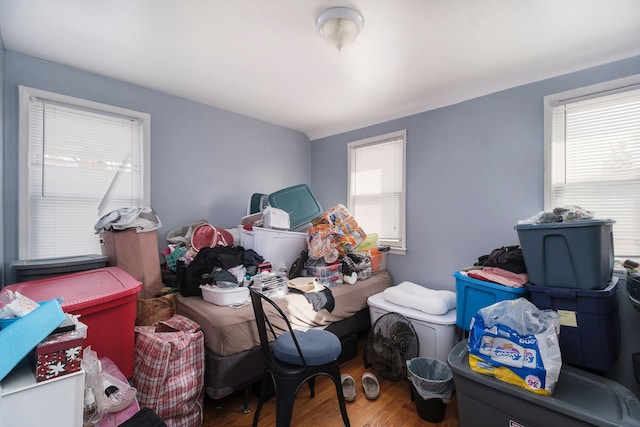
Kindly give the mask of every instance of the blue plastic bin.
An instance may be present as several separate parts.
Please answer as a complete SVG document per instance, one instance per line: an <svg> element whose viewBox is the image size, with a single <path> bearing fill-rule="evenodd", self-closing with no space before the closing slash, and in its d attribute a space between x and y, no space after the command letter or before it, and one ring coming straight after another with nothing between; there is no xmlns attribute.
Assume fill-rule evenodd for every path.
<svg viewBox="0 0 640 427"><path fill-rule="evenodd" d="M515 288L492 282L478 280L470 277L459 272L453 272L456 282L456 322L457 326L466 331L470 331L470 324L472 317L476 314L478 310L503 300L514 299L527 296L527 290L525 287L519 288Z"/></svg>
<svg viewBox="0 0 640 427"><path fill-rule="evenodd" d="M533 285L527 285L531 302L541 309L552 309L560 313L560 332L559 339L563 363L594 371L603 372L608 370L618 358L621 342L618 300L616 294L618 278L614 277L607 288L600 290L593 290L571 289Z"/></svg>
<svg viewBox="0 0 640 427"><path fill-rule="evenodd" d="M607 287L612 277L614 260L612 225L616 222L612 220L578 220L569 222L532 224L520 224L515 227L517 231L530 283L535 285L593 290L603 289Z"/></svg>

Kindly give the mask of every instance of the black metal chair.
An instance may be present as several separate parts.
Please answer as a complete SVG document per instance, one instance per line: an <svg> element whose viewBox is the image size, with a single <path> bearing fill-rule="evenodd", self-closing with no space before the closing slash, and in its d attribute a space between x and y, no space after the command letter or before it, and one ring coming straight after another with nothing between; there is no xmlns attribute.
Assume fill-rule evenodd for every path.
<svg viewBox="0 0 640 427"><path fill-rule="evenodd" d="M257 426L260 414L269 386L271 377L275 389L276 409L276 427L286 427L290 425L296 394L303 384L308 383L312 399L314 396L315 376L322 375L329 376L335 385L341 413L345 426L350 426L342 389L338 357L341 351L341 344L336 335L328 331L317 329L305 331L293 330L287 317L277 304L257 290L249 288L263 353L266 360L266 368L263 378L259 401L254 417L253 426ZM272 323L266 315L263 301L273 308L272 312L284 320L280 326L286 331L277 337ZM270 332L275 341L270 345L268 332Z"/></svg>

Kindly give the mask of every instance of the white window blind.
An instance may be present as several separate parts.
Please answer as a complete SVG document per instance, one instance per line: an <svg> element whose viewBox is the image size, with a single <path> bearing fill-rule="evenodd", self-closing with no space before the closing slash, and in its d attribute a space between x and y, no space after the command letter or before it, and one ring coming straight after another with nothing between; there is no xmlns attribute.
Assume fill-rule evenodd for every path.
<svg viewBox="0 0 640 427"><path fill-rule="evenodd" d="M568 205L578 205L595 213L596 218L615 220L614 231L614 249L616 257L640 257L640 86L632 85L624 88L582 94L572 98L552 100L549 105L548 122L552 128L546 132L550 140L547 144L547 165L546 208Z"/></svg>
<svg viewBox="0 0 640 427"><path fill-rule="evenodd" d="M377 233L381 244L390 245L393 251L402 252L406 251L405 225L405 147L406 131L400 131L389 134L350 143L348 147L349 168L348 201L348 209L366 233Z"/></svg>
<svg viewBox="0 0 640 427"><path fill-rule="evenodd" d="M148 141L145 134L148 130L149 117L145 114L43 92L21 87L21 111L25 135L21 135L21 167L20 230L19 253L21 259L34 259L100 253L99 236L95 234L94 225L101 216L115 209L148 205Z"/></svg>

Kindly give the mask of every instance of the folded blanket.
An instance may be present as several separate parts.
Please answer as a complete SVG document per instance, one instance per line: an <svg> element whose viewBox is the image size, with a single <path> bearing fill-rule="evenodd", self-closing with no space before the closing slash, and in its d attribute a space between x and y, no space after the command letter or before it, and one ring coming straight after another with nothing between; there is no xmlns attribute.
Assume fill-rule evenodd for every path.
<svg viewBox="0 0 640 427"><path fill-rule="evenodd" d="M384 290L383 293L385 300L394 304L422 311L429 314L438 315L442 315L456 307L456 296L455 292L444 290L433 290L414 283L405 281L395 286L390 287Z"/></svg>
<svg viewBox="0 0 640 427"><path fill-rule="evenodd" d="M481 280L489 281L515 288L522 288L528 281L528 275L525 273L516 273L497 267L485 267L480 270L472 270L467 273L469 277Z"/></svg>

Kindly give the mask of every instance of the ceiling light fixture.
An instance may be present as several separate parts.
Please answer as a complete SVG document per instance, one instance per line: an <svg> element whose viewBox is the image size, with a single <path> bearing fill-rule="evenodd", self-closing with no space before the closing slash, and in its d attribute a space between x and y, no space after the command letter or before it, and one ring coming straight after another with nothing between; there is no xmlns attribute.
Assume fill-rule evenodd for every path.
<svg viewBox="0 0 640 427"><path fill-rule="evenodd" d="M364 27L364 19L358 11L344 7L335 7L326 10L317 18L316 25L318 31L320 35L333 45L341 52L344 47L353 43Z"/></svg>

